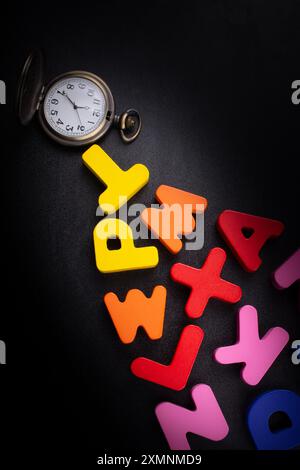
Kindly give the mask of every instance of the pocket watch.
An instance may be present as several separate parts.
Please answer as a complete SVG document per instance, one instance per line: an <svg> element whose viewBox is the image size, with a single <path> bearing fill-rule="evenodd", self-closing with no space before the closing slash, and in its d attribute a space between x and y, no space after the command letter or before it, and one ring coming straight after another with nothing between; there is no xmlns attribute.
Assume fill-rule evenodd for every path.
<svg viewBox="0 0 300 470"><path fill-rule="evenodd" d="M116 114L114 99L110 89L103 79L92 73L78 70L67 72L56 77L47 84L43 84L43 58L42 53L38 50L30 53L24 64L19 82L17 98L17 112L21 124L26 125L31 121L36 112L43 129L50 137L60 144L72 146L79 146L93 143L102 137L113 127L119 129L122 140L126 143L134 141L139 135L141 128L141 119L139 113L133 108L128 109L120 115Z"/></svg>

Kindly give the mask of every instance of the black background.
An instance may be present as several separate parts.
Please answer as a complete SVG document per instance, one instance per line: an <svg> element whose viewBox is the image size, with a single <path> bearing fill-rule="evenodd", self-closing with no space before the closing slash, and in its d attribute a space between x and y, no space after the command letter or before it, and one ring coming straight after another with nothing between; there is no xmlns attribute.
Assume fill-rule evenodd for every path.
<svg viewBox="0 0 300 470"><path fill-rule="evenodd" d="M7 105L1 106L2 210L2 308L0 337L7 342L7 365L0 370L1 388L7 391L7 381L14 378L6 434L10 436L15 447L34 461L38 450L45 450L45 460L64 449L74 460L81 449L88 457L110 452L168 451L168 447L154 414L154 407L164 399L191 408L190 388L197 383L206 383L212 387L230 427L229 436L217 444L197 436L190 436L191 449L254 449L246 424L246 409L261 392L283 387L300 393L298 368L291 363L290 342L258 386L252 388L240 381L240 365L222 366L213 361L212 352L217 347L235 342L238 305L251 304L258 308L261 334L276 325L287 328L291 341L300 337L296 286L280 293L270 282L271 272L299 246L299 108L291 103L291 82L299 78L300 6L299 1L203 0L197 2L110 2L62 4L42 3L34 9L25 4L2 14L1 77L7 84ZM160 258L157 269L104 275L96 270L92 239L98 196L104 188L82 163L80 149L63 148L45 136L36 118L26 129L20 126L14 114L15 87L22 63L31 47L42 47L46 60L45 83L59 74L74 69L88 70L102 76L112 89L119 112L133 105L143 117L143 130L137 141L126 147L113 129L100 143L106 151L124 170L136 162L145 163L150 171L150 182L131 201L148 204L153 203L155 190L159 184L172 185L207 197L209 205L205 217L205 246L200 252L182 251L176 258L157 242ZM129 370L130 361L141 355L166 363L170 361L183 326L191 322L183 311L189 290L170 281L169 269L176 260L200 267L212 246L226 247L215 228L217 216L225 208L280 219L287 227L281 237L266 244L262 251L263 265L254 275L244 272L227 248L228 259L223 272L225 278L240 285L244 291L241 302L234 306L211 300L202 318L193 321L205 330L205 338L185 390L177 392L135 378ZM103 303L103 294L112 291L123 297L130 288L139 288L149 295L157 283L166 285L168 293L164 334L161 340L152 343L141 330L132 345L125 346L119 340Z"/></svg>

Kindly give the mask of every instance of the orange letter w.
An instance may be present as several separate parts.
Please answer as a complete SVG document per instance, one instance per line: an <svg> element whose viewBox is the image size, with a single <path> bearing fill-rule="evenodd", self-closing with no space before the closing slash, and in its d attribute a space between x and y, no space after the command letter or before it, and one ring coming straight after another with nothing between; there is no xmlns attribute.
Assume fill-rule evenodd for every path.
<svg viewBox="0 0 300 470"><path fill-rule="evenodd" d="M127 344L134 341L138 327L143 327L150 339L154 340L162 337L167 292L165 287L158 285L154 289L150 298L146 297L143 292L137 289L128 290L125 301L121 302L115 293L111 292L107 293L104 297L104 301L119 336L122 342Z"/></svg>

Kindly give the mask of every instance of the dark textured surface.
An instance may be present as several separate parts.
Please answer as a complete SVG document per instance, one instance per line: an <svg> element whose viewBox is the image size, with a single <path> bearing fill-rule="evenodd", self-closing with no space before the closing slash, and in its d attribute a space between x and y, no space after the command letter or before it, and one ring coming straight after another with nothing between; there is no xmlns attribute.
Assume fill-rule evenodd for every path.
<svg viewBox="0 0 300 470"><path fill-rule="evenodd" d="M224 441L217 444L193 435L189 440L193 449L254 448L244 420L247 407L260 393L276 388L286 388L300 392L298 367L291 364L290 343L257 387L250 387L239 379L240 366L221 366L212 360L214 348L235 342L237 307L210 300L203 318L193 321L205 330L205 338L185 391L175 392L133 377L128 369L132 358L142 355L167 363L171 358L183 326L189 323L183 309L189 291L169 279L169 267L177 260L199 267L212 247L225 245L215 230L216 217L227 208L283 220L287 228L280 238L267 244L261 253L264 261L257 274L243 272L230 252L223 273L225 278L240 285L244 291L240 305L250 303L258 309L261 335L272 326L280 325L287 329L292 340L300 338L300 328L296 286L280 293L271 285L270 274L299 244L299 169L299 108L291 104L291 82L299 77L299 34L300 10L298 1L205 1L171 6L171 2L152 2L136 10L131 3L125 7L117 4L65 9L44 5L40 15L24 6L16 13L3 14L2 21L9 25L10 35L3 33L1 78L7 82L8 104L1 107L2 161L2 188L4 196L2 257L6 280L2 297L10 305L5 314L12 323L11 335L4 324L0 335L8 344L8 365L4 375L16 377L13 411L10 418L15 424L13 436L18 442L31 443L27 448L45 446L55 454L58 447L71 445L72 451L88 445L100 453L104 450L167 450L167 445L154 415L154 406L165 399L187 407L192 406L189 389L199 382L212 386L230 427L230 433ZM108 82L115 97L118 111L132 105L142 113L144 127L140 139L126 147L114 130L100 144L124 170L137 161L146 164L151 174L149 184L131 201L151 204L158 184L172 185L208 197L209 205L205 218L205 246L200 252L184 252L173 258L158 242L160 262L155 270L104 275L96 271L91 233L97 221L95 213L101 185L81 163L81 151L60 147L46 137L36 119L28 128L20 128L13 114L13 100L17 74L28 49L33 46L43 47L47 63L46 80L60 73L78 68L99 74ZM103 303L103 295L111 290L123 297L130 288L140 288L148 294L158 282L168 288L166 319L163 339L152 343L142 331L133 344L124 347L118 339Z"/></svg>

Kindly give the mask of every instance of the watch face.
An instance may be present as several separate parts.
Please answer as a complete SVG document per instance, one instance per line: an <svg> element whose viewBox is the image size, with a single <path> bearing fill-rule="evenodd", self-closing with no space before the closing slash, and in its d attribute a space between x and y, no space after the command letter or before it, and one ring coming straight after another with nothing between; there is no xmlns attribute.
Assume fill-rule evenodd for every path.
<svg viewBox="0 0 300 470"><path fill-rule="evenodd" d="M83 77L70 75L57 80L50 87L46 94L43 105L44 117L48 126L61 136L67 140L74 140L83 139L87 136L94 133L105 124L108 107L105 91L98 82Z"/></svg>

